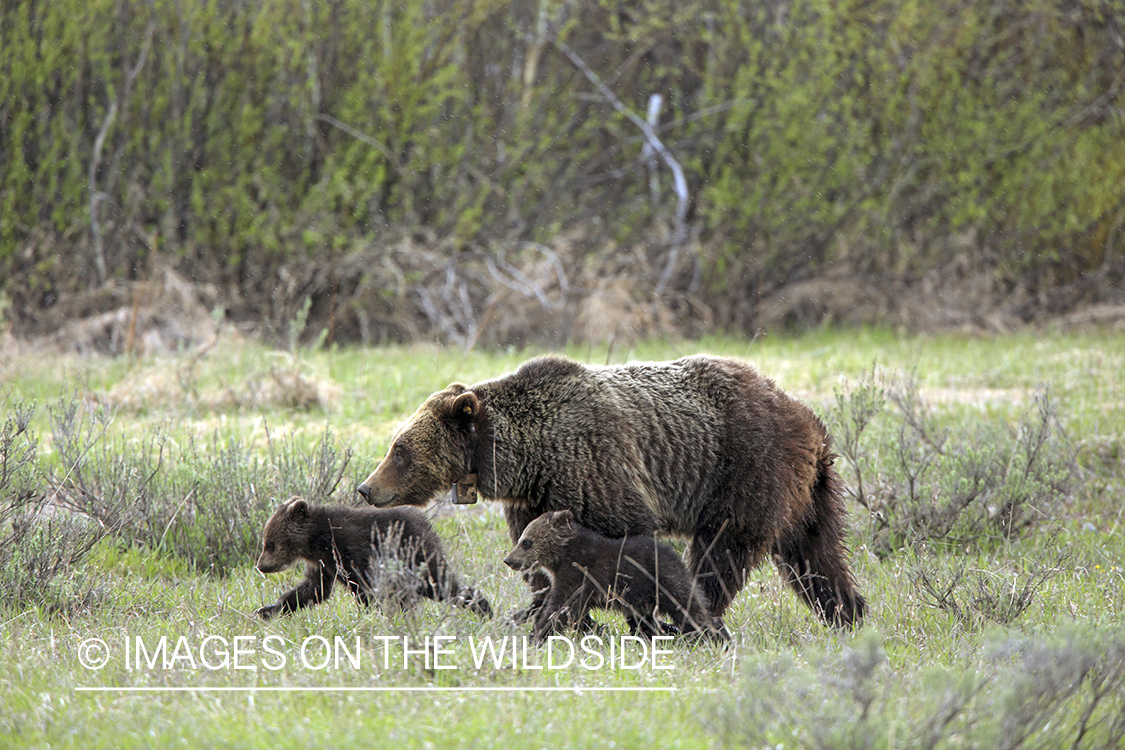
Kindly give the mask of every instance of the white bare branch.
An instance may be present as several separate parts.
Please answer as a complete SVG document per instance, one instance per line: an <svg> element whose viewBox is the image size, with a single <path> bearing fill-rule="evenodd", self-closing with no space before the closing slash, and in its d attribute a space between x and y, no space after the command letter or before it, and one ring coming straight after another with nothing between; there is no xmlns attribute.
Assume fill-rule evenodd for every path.
<svg viewBox="0 0 1125 750"><path fill-rule="evenodd" d="M108 274L104 252L101 229L98 219L98 205L101 201L111 199L108 194L97 189L97 173L102 160L102 151L110 130L121 107L127 103L135 80L145 63L151 44L155 28L154 22L150 22L146 30L145 39L136 63L128 72L121 94L110 103L104 120L94 141L88 172L89 201L88 206L94 250L94 257L99 283L104 285Z"/></svg>
<svg viewBox="0 0 1125 750"><path fill-rule="evenodd" d="M668 261L655 291L658 296L662 294L674 271L680 249L686 238L686 216L690 200L685 176L681 165L661 141L652 126L619 100L616 96L597 76L591 68L565 43L556 39L554 43L597 89L610 104L640 129L648 144L657 152L673 174L674 181L673 185L677 198L677 208L674 216L672 246Z"/></svg>

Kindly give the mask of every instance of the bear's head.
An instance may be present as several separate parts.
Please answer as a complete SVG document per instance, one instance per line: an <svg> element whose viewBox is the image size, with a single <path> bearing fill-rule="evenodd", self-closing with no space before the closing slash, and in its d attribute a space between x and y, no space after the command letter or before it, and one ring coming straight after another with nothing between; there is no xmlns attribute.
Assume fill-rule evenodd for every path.
<svg viewBox="0 0 1125 750"><path fill-rule="evenodd" d="M422 506L471 472L472 457L476 447L476 434L480 407L478 396L463 385L455 383L429 397L395 434L386 455L373 472L356 490L370 504L377 507L404 505Z"/></svg>
<svg viewBox="0 0 1125 750"><path fill-rule="evenodd" d="M546 513L534 519L524 530L515 547L504 560L505 564L517 571L530 571L538 569L552 570L562 558L562 554L567 544L577 533L576 522L570 509Z"/></svg>
<svg viewBox="0 0 1125 750"><path fill-rule="evenodd" d="M263 532L262 550L255 568L265 574L278 572L297 560L308 556L308 544L312 531L312 524L309 505L304 498L294 497L278 508L267 522Z"/></svg>

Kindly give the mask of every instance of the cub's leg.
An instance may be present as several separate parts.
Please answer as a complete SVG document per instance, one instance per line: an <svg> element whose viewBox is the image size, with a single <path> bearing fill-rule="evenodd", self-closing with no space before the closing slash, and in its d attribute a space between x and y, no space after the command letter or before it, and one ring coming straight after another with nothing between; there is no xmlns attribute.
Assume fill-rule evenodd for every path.
<svg viewBox="0 0 1125 750"><path fill-rule="evenodd" d="M288 614L301 608L314 605L328 598L331 593L335 575L317 563L308 563L305 578L294 588L285 593L276 603L259 608L256 613L265 620L278 615Z"/></svg>

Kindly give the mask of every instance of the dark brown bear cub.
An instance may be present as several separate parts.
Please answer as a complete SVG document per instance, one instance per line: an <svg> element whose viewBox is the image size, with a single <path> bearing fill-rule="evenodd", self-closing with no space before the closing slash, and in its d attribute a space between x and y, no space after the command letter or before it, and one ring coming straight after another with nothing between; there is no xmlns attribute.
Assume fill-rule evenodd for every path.
<svg viewBox="0 0 1125 750"><path fill-rule="evenodd" d="M379 509L336 506L312 506L301 497L295 497L278 508L264 528L262 552L256 566L261 573L274 573L301 559L307 563L305 578L273 604L260 608L256 613L266 619L318 603L328 598L336 581L342 582L362 604L370 604L381 592L402 601L411 594L464 607L483 616L492 616L491 608L484 595L471 587L462 585L448 567L440 540L422 513L414 508ZM410 574L405 584L411 589L379 592L380 569L386 560L396 561Z"/></svg>
<svg viewBox="0 0 1125 750"><path fill-rule="evenodd" d="M674 549L650 536L638 536L610 539L578 524L570 510L546 513L532 521L504 562L516 571L544 570L552 583L544 605L537 614L533 634L540 643L555 631L582 626L591 608L615 610L625 614L632 634L655 635L662 633L662 626L654 616L658 613L672 618L681 633L701 635L715 641L726 641L729 637L721 621L712 617L699 590Z"/></svg>
<svg viewBox="0 0 1125 750"><path fill-rule="evenodd" d="M700 355L669 362L637 362L615 366L592 366L553 356L532 359L510 374L469 386L454 384L429 397L393 437L385 457L357 491L375 507L422 505L453 487L459 500L473 501L477 494L502 503L513 544L532 520L548 511L571 510L577 522L608 537L667 535L689 540L686 561L714 616L722 616L755 567L770 557L797 594L828 623L849 628L862 620L866 603L855 586L845 546L845 507L828 431L816 415L746 363L728 358ZM536 593L548 587L540 573L528 581ZM541 593L533 595L531 613L544 603Z"/></svg>

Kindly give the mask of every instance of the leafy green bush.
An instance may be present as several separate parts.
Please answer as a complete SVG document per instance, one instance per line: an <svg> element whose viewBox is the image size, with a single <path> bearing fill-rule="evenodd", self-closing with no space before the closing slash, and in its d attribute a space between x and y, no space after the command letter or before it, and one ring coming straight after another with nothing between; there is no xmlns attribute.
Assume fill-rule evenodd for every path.
<svg viewBox="0 0 1125 750"><path fill-rule="evenodd" d="M215 435L209 442L190 438L181 443L160 432L141 445L126 445L118 439L100 441L81 473L74 473L60 482L60 501L76 513L95 519L125 544L140 545L185 559L197 567L220 575L257 557L261 531L276 505L296 494L318 503L335 498L351 455L326 431L311 452L291 436L279 441L269 440L265 453L240 441Z"/></svg>
<svg viewBox="0 0 1125 750"><path fill-rule="evenodd" d="M1008 283L1021 273L1046 289L1120 260L1125 173L1120 112L1123 9L1114 4L1047 0L783 2L711 0L685 5L649 0L624 6L599 0L529 4L487 0L206 3L21 0L6 6L0 29L0 266L16 311L48 304L66 291L144 275L157 260L232 292L229 305L270 319L270 295L279 277L307 285L329 262L360 253L365 265L378 269L388 241L413 233L451 259L461 249L559 237L586 226L589 243L574 247L576 265L590 248L662 237L678 200L640 130L621 108L640 114L655 94L666 102L654 130L683 169L697 246L677 257L662 239L643 252L638 269L671 268L672 289L704 291L710 305L764 292L833 263L858 271L883 270L914 276L959 259ZM612 104L560 49L564 42L618 100ZM330 282L331 294L363 304L363 282Z"/></svg>

